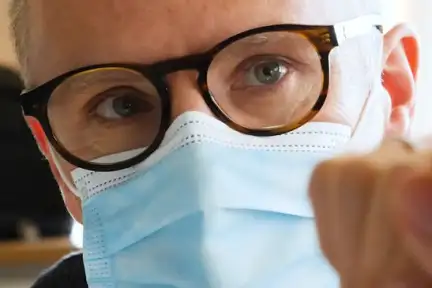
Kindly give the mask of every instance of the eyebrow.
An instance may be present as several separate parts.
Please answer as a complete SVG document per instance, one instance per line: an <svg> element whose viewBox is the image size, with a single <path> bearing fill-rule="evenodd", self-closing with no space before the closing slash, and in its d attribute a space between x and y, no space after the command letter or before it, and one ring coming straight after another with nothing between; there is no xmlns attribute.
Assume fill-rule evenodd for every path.
<svg viewBox="0 0 432 288"><path fill-rule="evenodd" d="M245 38L240 39L239 44L237 45L248 46L262 46L269 43L278 41L283 38L285 38L283 34L278 37L272 38L270 38L265 35L260 34L256 34ZM32 83L27 86L29 87L23 92L27 92L32 90L40 86L36 84ZM84 82L89 83L93 81L92 78L94 78L87 75L85 76L89 79L83 78L83 80L80 79L79 83ZM278 33L266 32L268 33L272 33L272 36L278 36ZM92 76L95 76L90 74L92 74L93 73L88 73ZM272 41L269 40L274 40Z"/></svg>
<svg viewBox="0 0 432 288"><path fill-rule="evenodd" d="M73 88L71 89L79 88L77 89L86 88L94 84L113 83L122 83L127 81L129 83L142 82L142 77L140 74L138 78L134 77L139 75L132 74L127 75L123 74L119 74L111 73L103 75L96 75L97 73L90 72L85 75L81 75L76 79L71 79L71 82L67 81L62 85L66 84L65 88Z"/></svg>
<svg viewBox="0 0 432 288"><path fill-rule="evenodd" d="M263 35L256 34L249 37L245 38L244 37L245 42L249 44L261 45L266 43L269 42L269 38L267 36Z"/></svg>
<svg viewBox="0 0 432 288"><path fill-rule="evenodd" d="M291 34L289 33L265 32L267 33L261 34L257 34L241 39L238 41L238 45L258 46L262 46L266 44L273 43L280 41L283 39L290 38L287 36ZM266 34L272 35L269 37Z"/></svg>

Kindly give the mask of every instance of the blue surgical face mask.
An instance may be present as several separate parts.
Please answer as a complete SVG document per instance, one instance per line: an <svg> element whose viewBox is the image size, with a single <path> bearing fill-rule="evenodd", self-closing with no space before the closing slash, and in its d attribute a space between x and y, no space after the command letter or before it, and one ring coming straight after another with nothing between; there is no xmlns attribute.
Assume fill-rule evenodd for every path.
<svg viewBox="0 0 432 288"><path fill-rule="evenodd" d="M310 123L289 134L272 137L252 137L235 132L213 118L197 112L189 112L179 117L170 128L160 149L139 166L117 172L99 173L79 169L72 172L72 176L79 195L83 200L84 230L84 260L89 287L214 288L273 288L280 287L313 288L338 287L338 278L320 252L312 213L307 194L308 181L315 164L331 156L344 146L351 136L351 128L342 125L327 123Z"/></svg>

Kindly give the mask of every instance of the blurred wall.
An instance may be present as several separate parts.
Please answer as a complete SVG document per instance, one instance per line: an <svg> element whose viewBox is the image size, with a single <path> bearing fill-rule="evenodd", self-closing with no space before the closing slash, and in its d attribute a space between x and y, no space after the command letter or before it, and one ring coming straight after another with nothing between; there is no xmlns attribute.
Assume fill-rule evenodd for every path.
<svg viewBox="0 0 432 288"><path fill-rule="evenodd" d="M432 20L431 16L432 8L432 0L414 0L407 11L406 19L413 24L414 29L415 29L420 37L422 47L421 48L421 55L420 72L418 76L418 97L417 116L414 127L414 131L417 134L432 134L432 54Z"/></svg>
<svg viewBox="0 0 432 288"><path fill-rule="evenodd" d="M7 23L7 7L8 1L2 0L0 3L0 64L5 64L9 66L15 66L16 64L12 46L10 42L9 33ZM30 276L26 273L25 277L21 271L3 271L1 268L0 275L0 287L17 288L28 288L33 281L35 273Z"/></svg>

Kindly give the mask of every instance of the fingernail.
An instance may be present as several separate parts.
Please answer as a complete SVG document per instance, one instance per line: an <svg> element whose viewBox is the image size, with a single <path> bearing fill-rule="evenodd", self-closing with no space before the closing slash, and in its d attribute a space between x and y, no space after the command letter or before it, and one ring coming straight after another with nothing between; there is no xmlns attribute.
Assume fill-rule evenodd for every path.
<svg viewBox="0 0 432 288"><path fill-rule="evenodd" d="M432 178L429 174L424 176L416 177L411 179L404 184L402 202L403 209L408 231L409 231L417 238L432 237Z"/></svg>

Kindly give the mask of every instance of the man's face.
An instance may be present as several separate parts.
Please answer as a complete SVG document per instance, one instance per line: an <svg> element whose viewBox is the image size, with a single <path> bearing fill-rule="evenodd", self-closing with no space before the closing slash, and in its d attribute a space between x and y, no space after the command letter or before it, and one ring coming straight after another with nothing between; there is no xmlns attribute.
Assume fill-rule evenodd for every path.
<svg viewBox="0 0 432 288"><path fill-rule="evenodd" d="M282 0L269 1L251 0L228 0L202 1L172 0L155 2L145 1L117 1L113 0L79 1L60 0L56 1L37 0L30 3L32 24L31 42L34 48L30 57L29 76L31 84L39 84L72 69L93 64L120 62L144 63L148 64L167 59L205 51L224 39L243 31L260 26L283 23L304 24L333 24L369 12L364 9L358 9L357 1L328 0L322 1L304 1ZM378 59L377 41L373 42L371 34L364 39L356 39L342 47L343 52L332 59L331 88L330 102L334 105L342 106L323 114L320 120L353 124L368 93L371 78L366 79L365 74L370 75L366 62ZM194 74L182 72L173 75L168 79L172 90L173 114L177 115L187 110L207 110L194 87ZM362 40L376 47L359 53ZM344 79L351 79L348 84ZM347 102L344 97L351 98ZM363 47L369 46L363 42ZM73 102L74 98L67 101Z"/></svg>
<svg viewBox="0 0 432 288"><path fill-rule="evenodd" d="M31 85L39 85L65 72L88 65L106 63L138 63L149 64L167 59L203 52L229 37L243 31L261 26L284 23L291 24L325 24L330 25L372 12L363 7L365 1L349 0L306 0L302 1L290 0L223 0L205 1L177 0L152 1L132 0L125 1L111 0L74 1L70 0L35 0L30 2L29 19L31 25L30 44L27 79ZM330 91L324 108L314 121L333 122L349 125L354 128L356 124L373 85L380 85L381 66L379 33L371 33L348 41L343 45L335 49L331 54ZM183 71L170 74L167 79L170 87L173 118L187 111L198 111L211 114L196 87L196 72ZM377 98L382 98L380 110L385 111L391 109L388 93L381 93ZM63 101L71 106L76 99L72 98ZM70 165L64 163L67 170L73 169Z"/></svg>

